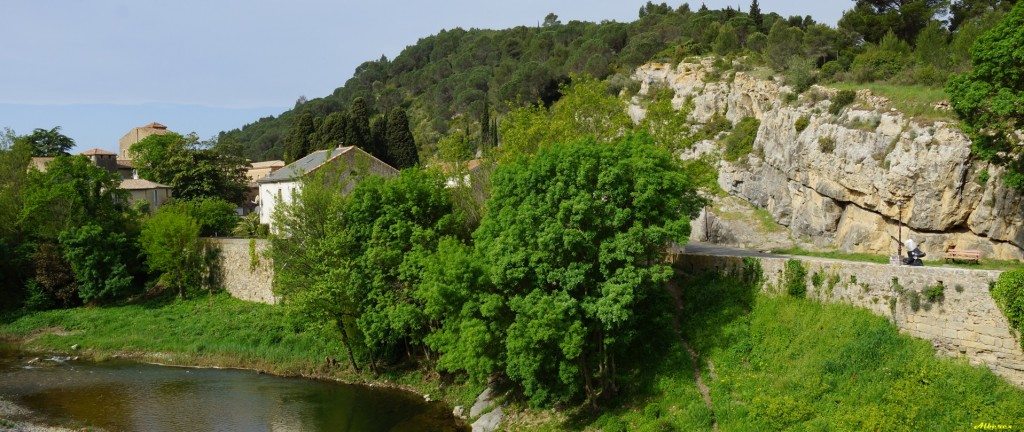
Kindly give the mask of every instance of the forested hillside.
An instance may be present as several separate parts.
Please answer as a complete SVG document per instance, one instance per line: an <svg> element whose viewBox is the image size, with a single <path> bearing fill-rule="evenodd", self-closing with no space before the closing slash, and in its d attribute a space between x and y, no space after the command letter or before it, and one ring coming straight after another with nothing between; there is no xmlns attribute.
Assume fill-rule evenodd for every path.
<svg viewBox="0 0 1024 432"><path fill-rule="evenodd" d="M241 144L242 155L255 161L283 157L290 129L301 127L312 148L331 146L337 141L368 142L368 137L358 137L360 126L338 126L354 115L351 103L362 97L370 123L398 107L407 112L411 129L423 156L429 157L439 139L454 132L476 143L497 142L495 123L512 107L539 102L548 105L559 97L558 85L584 73L607 81L612 92L636 88L630 77L634 67L649 61L677 61L689 56L713 54L770 66L799 88L817 81L891 82L942 87L949 75L970 68L970 46L985 29L990 28L1015 0L956 0L951 4L938 0L854 0L836 28L816 22L814 18L763 13L755 0L744 11L728 8L721 10L646 3L633 23L563 21L550 13L540 26L495 30L454 28L421 39L392 59L384 57L361 64L350 79L330 95L312 99L300 98L293 109L220 134L219 141Z"/></svg>

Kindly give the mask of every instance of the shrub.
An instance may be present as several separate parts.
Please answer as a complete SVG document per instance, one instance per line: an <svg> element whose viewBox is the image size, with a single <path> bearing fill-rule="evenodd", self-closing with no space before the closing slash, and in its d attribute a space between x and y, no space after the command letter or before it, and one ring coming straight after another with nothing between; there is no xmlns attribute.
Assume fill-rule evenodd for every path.
<svg viewBox="0 0 1024 432"><path fill-rule="evenodd" d="M822 65L820 72L820 76L825 79L829 79L834 77L838 74L843 71L842 65L836 61L832 60L834 61L829 61Z"/></svg>
<svg viewBox="0 0 1024 432"><path fill-rule="evenodd" d="M906 292L905 296L912 311L916 312L920 310L921 305L920 298L920 294L916 291L911 290L911 291Z"/></svg>
<svg viewBox="0 0 1024 432"><path fill-rule="evenodd" d="M805 298L807 289L806 282L807 270L801 261L795 259L791 259L786 262L784 276L785 286L788 294L797 298Z"/></svg>
<svg viewBox="0 0 1024 432"><path fill-rule="evenodd" d="M729 131L733 129L733 125L724 115L716 113L705 125L702 131L706 139L714 139L719 133Z"/></svg>
<svg viewBox="0 0 1024 432"><path fill-rule="evenodd" d="M923 293L926 299L930 302L936 302L944 300L944 286L940 283L934 286L924 289Z"/></svg>
<svg viewBox="0 0 1024 432"><path fill-rule="evenodd" d="M978 177L977 179L979 184L983 185L987 184L988 181L990 177L990 175L987 169L984 169L979 172Z"/></svg>
<svg viewBox="0 0 1024 432"><path fill-rule="evenodd" d="M822 153L833 153L835 149L835 139L831 137L821 137L818 139L819 149Z"/></svg>
<svg viewBox="0 0 1024 432"><path fill-rule="evenodd" d="M812 284L815 288L821 288L825 281L825 276L823 272L818 271L812 274L811 280Z"/></svg>
<svg viewBox="0 0 1024 432"><path fill-rule="evenodd" d="M790 58L785 71L785 78L786 84L793 86L794 90L797 94L802 93L808 89L816 80L816 72L812 61L798 56L794 56Z"/></svg>
<svg viewBox="0 0 1024 432"><path fill-rule="evenodd" d="M991 294L996 303L1013 328L1019 332L1024 332L1024 269L1017 269L1019 270L1008 271L1001 274L992 289ZM1020 337L1022 347L1024 347L1024 337Z"/></svg>
<svg viewBox="0 0 1024 432"><path fill-rule="evenodd" d="M725 140L726 149L723 158L729 161L735 161L748 154L753 150L753 144L756 138L760 122L757 118L748 117L744 117L735 127L733 131Z"/></svg>
<svg viewBox="0 0 1024 432"><path fill-rule="evenodd" d="M832 100L832 103L829 108L830 115L838 115L843 108L853 103L856 97L856 93L852 90L840 90Z"/></svg>
<svg viewBox="0 0 1024 432"><path fill-rule="evenodd" d="M743 268L742 279L744 283L751 287L758 288L763 280L763 269L759 259L754 257L743 257Z"/></svg>
<svg viewBox="0 0 1024 432"><path fill-rule="evenodd" d="M806 116L800 116L796 121L794 125L796 131L799 133L806 129L809 124L809 118Z"/></svg>

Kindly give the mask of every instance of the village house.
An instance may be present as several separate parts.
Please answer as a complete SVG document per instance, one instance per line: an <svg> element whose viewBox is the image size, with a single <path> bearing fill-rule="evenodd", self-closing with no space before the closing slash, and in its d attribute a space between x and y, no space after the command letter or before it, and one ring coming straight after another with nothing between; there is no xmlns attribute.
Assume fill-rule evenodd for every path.
<svg viewBox="0 0 1024 432"><path fill-rule="evenodd" d="M384 176L397 176L398 170L353 145L314 152L256 181L259 186L259 204L260 222L269 225L273 229L272 217L277 203L289 204L293 202L293 195L301 186L302 177L321 171L345 193L349 193L359 181L371 175Z"/></svg>
<svg viewBox="0 0 1024 432"><path fill-rule="evenodd" d="M133 178L131 179L125 179L121 181L119 188L129 191L130 195L130 202L133 204L138 201L145 200L148 204L148 209L151 213L154 212L168 200L172 195L172 188L169 186L143 179Z"/></svg>

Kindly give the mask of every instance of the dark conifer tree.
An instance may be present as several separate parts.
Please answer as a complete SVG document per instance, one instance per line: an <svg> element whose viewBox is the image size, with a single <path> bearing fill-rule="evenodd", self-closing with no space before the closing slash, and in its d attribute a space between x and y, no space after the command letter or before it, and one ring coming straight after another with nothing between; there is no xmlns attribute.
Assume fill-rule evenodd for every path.
<svg viewBox="0 0 1024 432"><path fill-rule="evenodd" d="M417 147L409 127L407 116L404 109L400 108L396 108L391 112L387 121L387 130L386 137L388 158L393 167L400 169L412 167L419 164L419 159Z"/></svg>
<svg viewBox="0 0 1024 432"><path fill-rule="evenodd" d="M751 20L755 25L755 29L758 31L762 31L763 18L760 10L759 5L757 0L752 0L749 10L749 16Z"/></svg>
<svg viewBox="0 0 1024 432"><path fill-rule="evenodd" d="M353 145L372 153L369 148L370 144L370 130L368 109L364 98L358 97L352 103L349 110L349 121L347 127L345 141L345 145Z"/></svg>
<svg viewBox="0 0 1024 432"><path fill-rule="evenodd" d="M375 157L386 163L391 164L390 160L387 153L387 143L386 139L387 129L387 115L383 114L374 118L370 125L370 146L365 150Z"/></svg>
<svg viewBox="0 0 1024 432"><path fill-rule="evenodd" d="M290 163L307 155L312 149L310 141L315 131L313 121L313 116L309 112L305 112L294 119L285 141L285 162Z"/></svg>

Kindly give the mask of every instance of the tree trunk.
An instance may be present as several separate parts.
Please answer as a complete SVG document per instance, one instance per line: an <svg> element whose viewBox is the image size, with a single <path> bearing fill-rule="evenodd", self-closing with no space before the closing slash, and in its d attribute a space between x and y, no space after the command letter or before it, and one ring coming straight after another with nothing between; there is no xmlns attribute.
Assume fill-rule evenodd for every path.
<svg viewBox="0 0 1024 432"><path fill-rule="evenodd" d="M342 336L342 340L347 352L348 357L353 368L359 374L360 369L356 361L350 344L348 335L343 323L339 320L338 326Z"/></svg>

